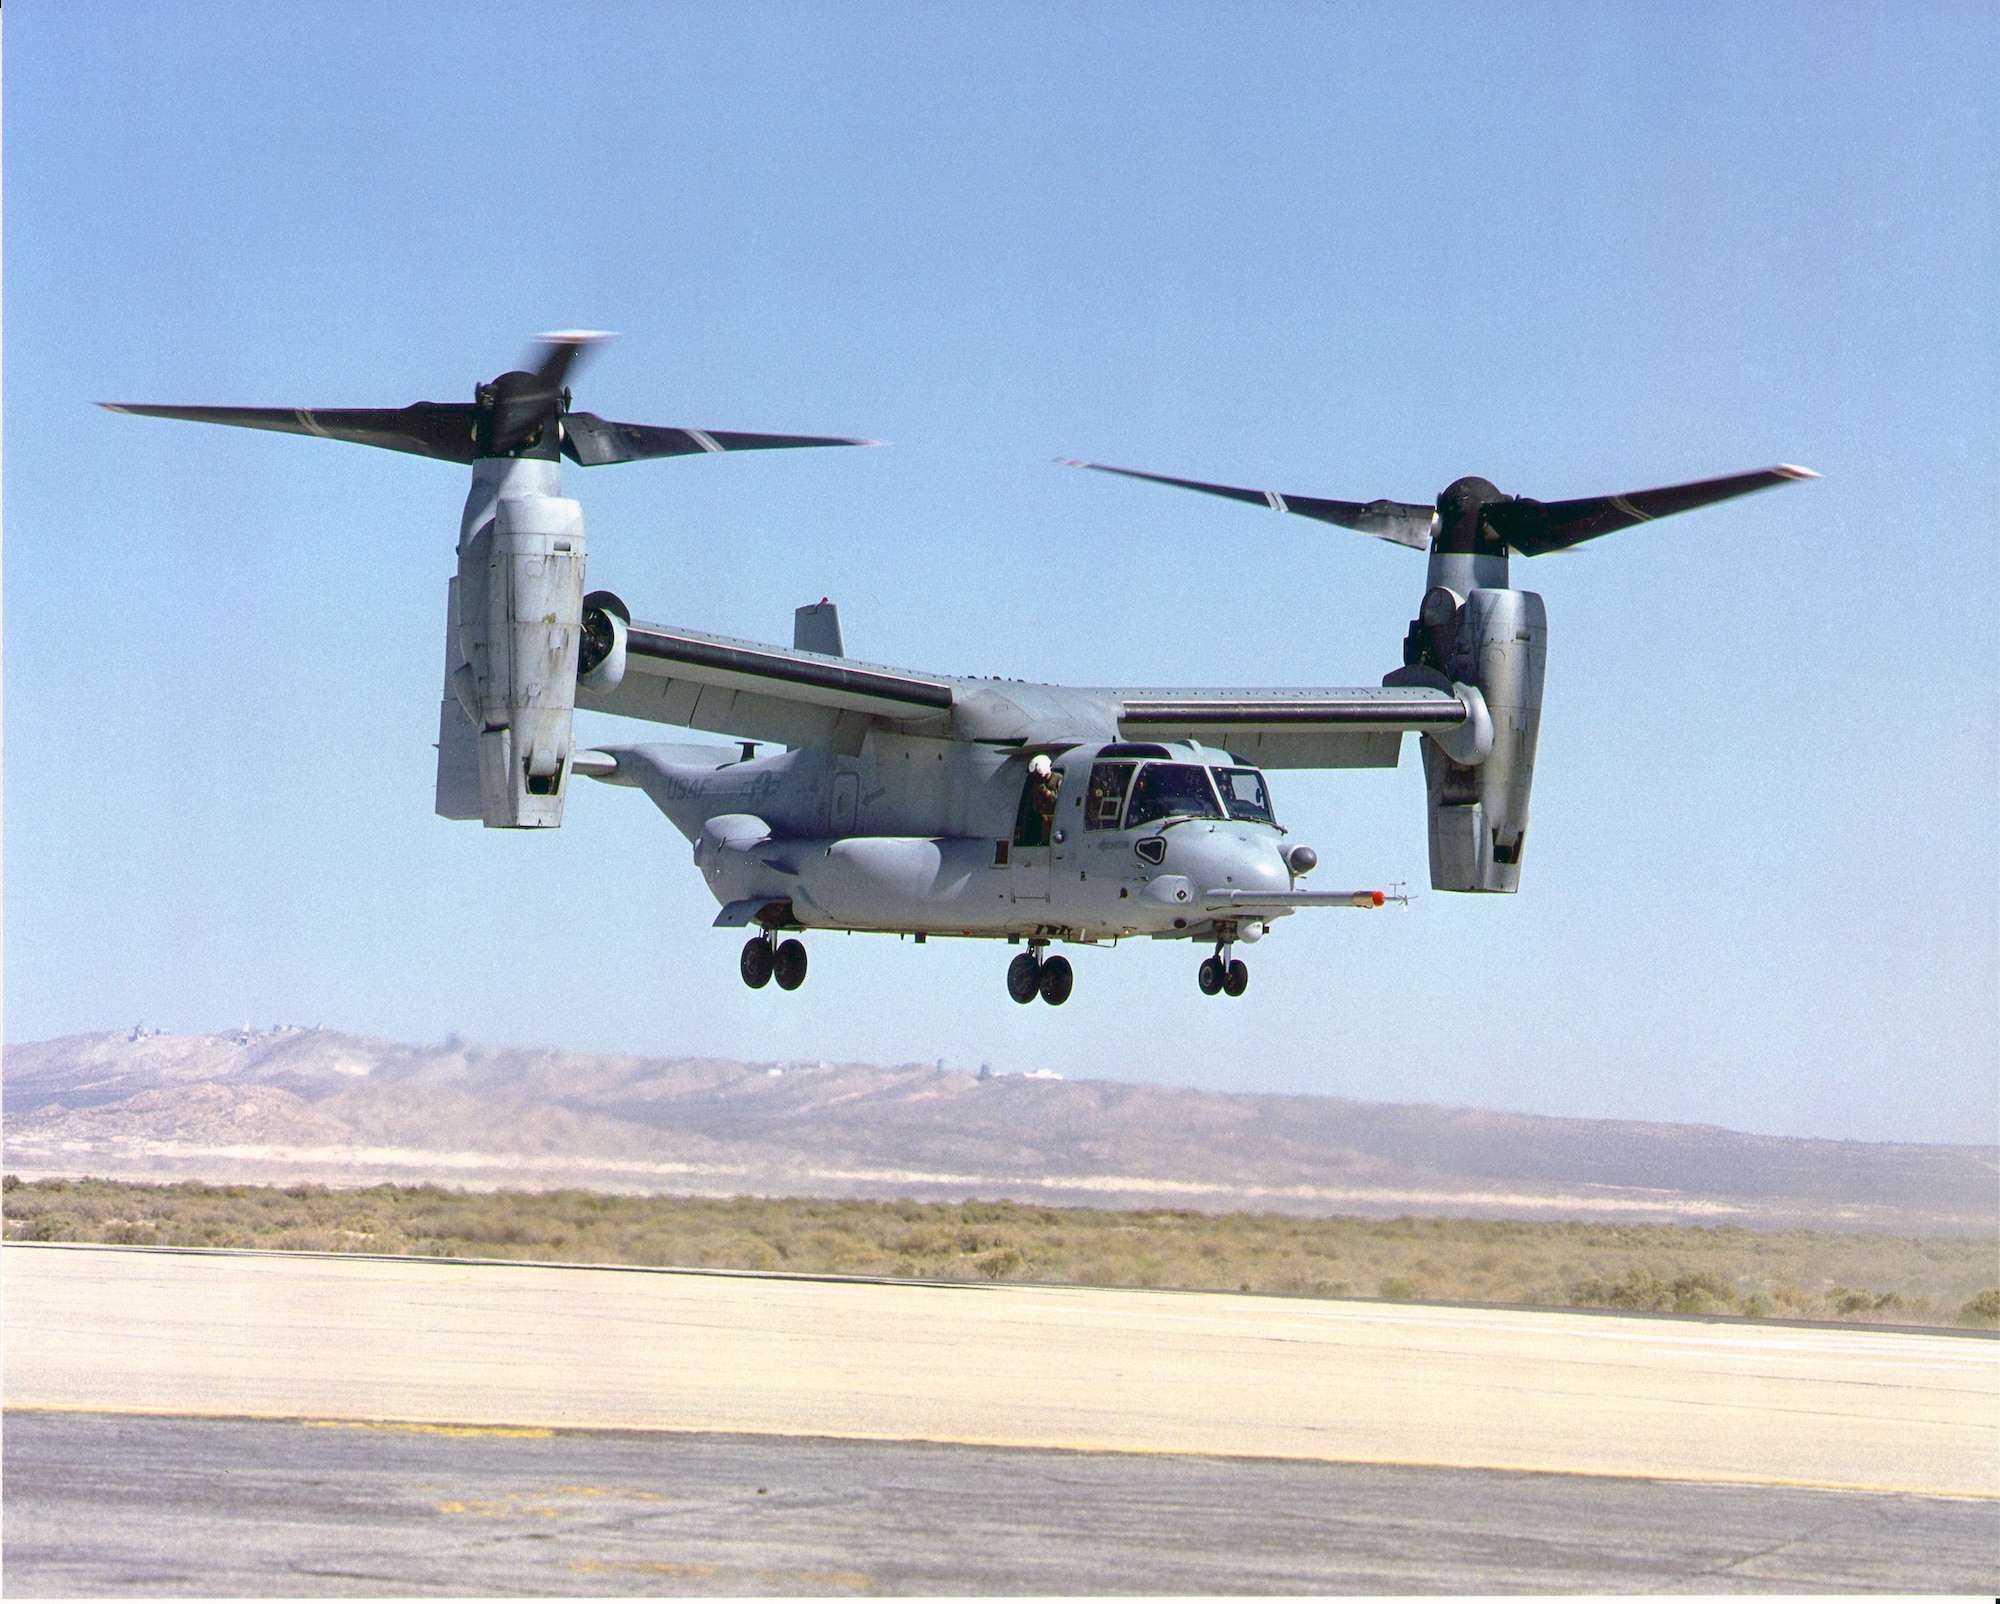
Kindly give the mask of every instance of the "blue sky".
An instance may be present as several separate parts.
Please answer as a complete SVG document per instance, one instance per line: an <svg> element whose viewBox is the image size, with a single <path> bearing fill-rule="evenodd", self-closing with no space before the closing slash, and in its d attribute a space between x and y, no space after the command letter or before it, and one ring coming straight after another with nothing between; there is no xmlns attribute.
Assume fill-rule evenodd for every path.
<svg viewBox="0 0 2000 1604"><path fill-rule="evenodd" d="M275 1021L669 1054L917 1060L1884 1139L1994 1140L2000 1066L1994 127L2000 25L1991 6L1754 6L114 4L15 0L5 30L5 1031L10 1042L147 1021L185 1031ZM782 641L796 604L833 595L856 656L919 668L1106 684L1372 684L1391 666L1424 580L1421 557L1341 530L1051 466L1067 454L1309 494L1425 500L1462 473L1551 500L1793 461L1825 476L1516 567L1547 600L1553 639L1530 844L1518 898L1420 897L1409 914L1299 916L1257 948L1245 1000L1203 999L1181 945L1084 952L1064 1009L1012 1005L997 946L820 936L800 994L746 993L683 843L636 792L581 787L559 836L485 832L429 813L442 625L463 470L327 442L110 416L93 399L334 406L464 399L543 327L620 331L578 383L580 407L639 422L876 436L891 448L570 470L590 531L591 577L657 620ZM1341 883L1425 882L1421 770L1412 747L1393 773L1278 775L1280 814ZM596 718L586 739L647 734Z"/></svg>

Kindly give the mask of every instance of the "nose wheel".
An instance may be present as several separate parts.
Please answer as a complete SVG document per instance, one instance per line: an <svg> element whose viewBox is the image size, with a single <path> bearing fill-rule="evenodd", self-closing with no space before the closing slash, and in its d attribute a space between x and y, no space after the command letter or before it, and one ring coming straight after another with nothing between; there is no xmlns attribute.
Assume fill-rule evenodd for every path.
<svg viewBox="0 0 2000 1604"><path fill-rule="evenodd" d="M1222 993L1239 998L1247 989L1249 977L1247 966L1242 960L1227 957L1228 948L1224 947L1202 962L1198 972L1198 985L1203 994L1211 996Z"/></svg>
<svg viewBox="0 0 2000 1604"><path fill-rule="evenodd" d="M1013 1000L1024 1005L1031 1003L1038 996L1051 1005L1061 1005L1071 994L1074 982L1073 970L1068 960L1060 956L1041 958L1041 944L1035 944L1012 960L1007 971L1007 989Z"/></svg>
<svg viewBox="0 0 2000 1604"><path fill-rule="evenodd" d="M802 943L793 937L777 943L768 935L758 935L746 942L740 957L740 973L746 985L759 990L774 978L783 990L796 990L803 984L808 968L807 952Z"/></svg>

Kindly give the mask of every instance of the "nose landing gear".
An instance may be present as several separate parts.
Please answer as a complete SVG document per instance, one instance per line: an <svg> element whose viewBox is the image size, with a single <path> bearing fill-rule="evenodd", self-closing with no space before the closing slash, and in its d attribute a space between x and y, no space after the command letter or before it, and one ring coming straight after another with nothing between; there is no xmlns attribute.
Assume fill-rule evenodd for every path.
<svg viewBox="0 0 2000 1604"><path fill-rule="evenodd" d="M1043 959L1041 955L1046 942L1032 942L1028 951L1018 954L1008 966L1007 989L1014 1001L1026 1005L1038 996L1051 1005L1061 1005L1071 994L1074 982L1073 969L1068 960L1060 956Z"/></svg>
<svg viewBox="0 0 2000 1604"><path fill-rule="evenodd" d="M1226 942L1218 946L1214 954L1201 963L1198 973L1198 984L1203 994L1213 996L1219 992L1239 998L1246 991L1249 979L1247 966L1242 960L1229 957L1230 947Z"/></svg>
<svg viewBox="0 0 2000 1604"><path fill-rule="evenodd" d="M793 937L778 943L768 934L751 937L742 950L739 966L745 985L759 990L774 978L782 989L789 991L798 989L805 979L808 966L807 952L802 943Z"/></svg>

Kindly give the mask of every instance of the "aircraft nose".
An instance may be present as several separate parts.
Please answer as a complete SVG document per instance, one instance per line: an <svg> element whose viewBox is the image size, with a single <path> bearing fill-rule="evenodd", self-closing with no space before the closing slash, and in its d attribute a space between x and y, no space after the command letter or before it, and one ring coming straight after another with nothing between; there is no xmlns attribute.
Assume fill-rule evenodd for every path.
<svg viewBox="0 0 2000 1604"><path fill-rule="evenodd" d="M1218 833L1202 841L1198 864L1190 865L1191 876L1200 882L1198 889L1203 891L1224 888L1249 891L1283 891L1290 888L1290 878L1283 859L1272 843L1260 840L1245 840Z"/></svg>

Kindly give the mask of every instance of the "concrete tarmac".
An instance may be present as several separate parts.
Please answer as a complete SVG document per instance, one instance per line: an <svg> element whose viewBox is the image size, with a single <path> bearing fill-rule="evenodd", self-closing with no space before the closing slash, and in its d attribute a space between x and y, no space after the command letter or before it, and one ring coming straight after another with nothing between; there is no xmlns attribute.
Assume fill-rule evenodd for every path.
<svg viewBox="0 0 2000 1604"><path fill-rule="evenodd" d="M5 1419L3 1588L10 1596L671 1594L1580 1593L1684 1592L1969 1593L1990 1591L2000 1548L2000 1506L1991 1501L1467 1470L702 1434L458 1428L12 1412Z"/></svg>
<svg viewBox="0 0 2000 1604"><path fill-rule="evenodd" d="M1220 1295L1002 1285L977 1287L304 1254L206 1253L8 1243L4 1250L5 1401L11 1408L789 1435L1057 1449L1239 1456L2000 1497L2000 1344L1968 1336Z"/></svg>

